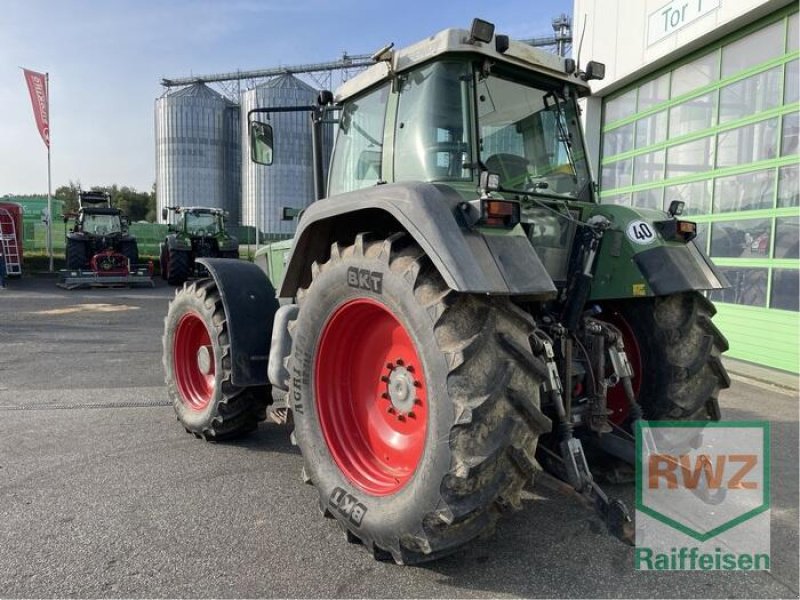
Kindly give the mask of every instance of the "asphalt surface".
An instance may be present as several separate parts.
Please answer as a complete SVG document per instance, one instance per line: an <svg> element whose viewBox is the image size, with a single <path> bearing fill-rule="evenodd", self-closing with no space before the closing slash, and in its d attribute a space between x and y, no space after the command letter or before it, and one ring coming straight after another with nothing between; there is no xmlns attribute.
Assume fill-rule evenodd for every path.
<svg viewBox="0 0 800 600"><path fill-rule="evenodd" d="M209 445L184 433L167 402L160 363L162 322L172 290L160 284L156 289L67 291L56 288L53 280L24 278L0 293L0 597L680 597L745 598L798 596L798 399L796 394L738 378L722 398L726 419L769 419L772 423L772 572L648 573L633 571L631 549L606 534L601 523L572 496L539 487L521 511L501 522L495 536L473 544L454 556L419 567L402 567L375 561L357 546L347 544L335 523L319 516L315 491L300 482L301 458L282 427L263 424L257 434L240 443ZM632 505L633 485L612 489Z"/></svg>

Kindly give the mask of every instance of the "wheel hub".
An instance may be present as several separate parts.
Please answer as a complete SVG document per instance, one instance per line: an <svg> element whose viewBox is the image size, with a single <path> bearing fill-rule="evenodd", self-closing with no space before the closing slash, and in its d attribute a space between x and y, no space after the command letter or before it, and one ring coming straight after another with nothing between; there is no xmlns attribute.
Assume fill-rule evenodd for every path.
<svg viewBox="0 0 800 600"><path fill-rule="evenodd" d="M413 366L403 366L403 361L399 358L396 363L391 363L387 364L387 369L389 373L388 377L381 378L387 385L387 391L384 397L388 394L388 398L391 404L389 412L393 409L395 414L399 417L409 416L413 418L413 409L415 404L420 402L416 397L416 392L415 387L420 387L420 382L414 379L412 374L414 370Z"/></svg>
<svg viewBox="0 0 800 600"><path fill-rule="evenodd" d="M212 373L212 361L213 351L211 347L207 345L203 345L198 348L197 355L197 364L199 369L203 374L208 375Z"/></svg>

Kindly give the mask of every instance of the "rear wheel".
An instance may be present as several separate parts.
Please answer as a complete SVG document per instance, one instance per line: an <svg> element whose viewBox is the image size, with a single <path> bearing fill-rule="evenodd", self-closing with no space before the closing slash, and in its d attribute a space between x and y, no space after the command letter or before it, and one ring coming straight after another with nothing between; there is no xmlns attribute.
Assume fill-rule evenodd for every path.
<svg viewBox="0 0 800 600"><path fill-rule="evenodd" d="M166 319L163 340L163 364L168 392L179 420L187 431L210 441L234 438L254 430L263 416L269 390L263 387L243 389L231 383L231 356L225 311L216 285L210 278L192 283L180 290L170 304Z"/></svg>
<svg viewBox="0 0 800 600"><path fill-rule="evenodd" d="M176 250L167 248L167 273L166 278L168 283L172 285L180 285L184 283L188 280L191 273L191 257L189 252Z"/></svg>
<svg viewBox="0 0 800 600"><path fill-rule="evenodd" d="M162 243L160 246L159 259L159 267L161 278L166 281L168 277L168 252L166 244Z"/></svg>
<svg viewBox="0 0 800 600"><path fill-rule="evenodd" d="M87 246L86 241L68 238L66 248L66 260L67 268L70 269L76 270L84 268L88 264Z"/></svg>
<svg viewBox="0 0 800 600"><path fill-rule="evenodd" d="M667 296L625 301L605 308L602 318L616 326L622 332L626 350L635 372L634 389L646 419L655 420L720 420L720 411L718 401L719 390L730 387L730 379L721 361L721 354L728 349L727 340L710 320L716 311L712 303L697 291ZM627 418L627 403L619 384L610 390L608 400L613 420L619 424Z"/></svg>
<svg viewBox="0 0 800 600"><path fill-rule="evenodd" d="M354 245L343 249L334 243L328 263L314 266L312 286L297 295L301 310L292 325L291 391L296 440L304 456L304 475L318 488L321 510L337 519L351 541L361 542L377 557L392 557L399 563L421 562L446 554L491 529L501 512L520 505L520 491L537 469L534 455L538 435L551 427L539 409L540 365L531 353L528 337L534 330L533 320L506 299L456 293L448 289L423 252L403 235L368 243L360 234Z"/></svg>

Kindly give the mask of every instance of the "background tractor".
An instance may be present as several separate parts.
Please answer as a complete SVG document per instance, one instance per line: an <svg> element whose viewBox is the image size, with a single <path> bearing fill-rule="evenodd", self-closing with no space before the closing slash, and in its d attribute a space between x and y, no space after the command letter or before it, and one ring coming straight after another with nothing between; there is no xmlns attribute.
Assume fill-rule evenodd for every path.
<svg viewBox="0 0 800 600"><path fill-rule="evenodd" d="M181 285L192 276L205 274L206 270L195 260L202 257L223 258L239 258L237 239L226 232L224 213L221 209L198 207L165 207L162 211L162 219L167 220L171 211L176 217L169 226L170 232L160 246L160 261L162 278L172 285Z"/></svg>
<svg viewBox="0 0 800 600"><path fill-rule="evenodd" d="M624 504L606 496L589 469L633 462L633 428L638 420L718 420L718 392L730 384L719 357L728 345L711 321L715 309L703 293L727 286L724 278L694 242L696 224L680 218L682 204L674 203L667 212L598 203L580 126L578 100L589 94L588 80L602 77L604 66L591 61L584 67L495 34L492 24L476 19L470 30L448 29L403 50L388 46L375 54L376 65L343 84L335 95L322 91L315 106L257 108L248 114L252 160L266 165L281 160L280 131L272 131L268 114L295 110L310 113L317 200L302 213L294 240L270 245L258 252L256 264L201 259L211 276L184 287L170 304L162 343L167 390L185 430L208 440L222 440L248 432L263 418L290 424L303 457L303 479L317 488L321 512L336 519L350 541L360 543L376 556L407 564L437 558L492 530L499 516L521 505L522 491L544 466L593 502L615 536L630 539L630 519ZM325 188L319 132L334 117L340 124Z"/></svg>
<svg viewBox="0 0 800 600"><path fill-rule="evenodd" d="M65 225L72 217L74 221L73 227L66 233L66 259L67 269L75 270L88 268L93 258L99 254L106 254L110 251L124 256L132 266L139 263L138 245L135 238L128 234L129 221L118 208L112 208L109 194L102 192L79 192L79 209L77 213L64 215Z"/></svg>
<svg viewBox="0 0 800 600"><path fill-rule="evenodd" d="M102 192L79 192L79 209L77 213L64 215L65 230L70 219L74 219L72 228L66 231L66 268L59 272L58 286L68 289L97 286L152 285L152 263L141 264L136 239L128 233L129 219L117 208L112 208L109 194Z"/></svg>

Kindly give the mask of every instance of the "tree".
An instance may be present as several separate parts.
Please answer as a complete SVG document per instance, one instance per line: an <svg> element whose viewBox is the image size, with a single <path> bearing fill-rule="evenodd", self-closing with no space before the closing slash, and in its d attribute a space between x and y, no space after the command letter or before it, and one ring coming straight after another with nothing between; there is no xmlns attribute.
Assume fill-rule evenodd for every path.
<svg viewBox="0 0 800 600"><path fill-rule="evenodd" d="M64 213L75 212L78 210L78 193L80 190L80 181L74 181L70 180L68 185L64 185L57 187L53 195L55 199L64 201L63 209Z"/></svg>
<svg viewBox="0 0 800 600"><path fill-rule="evenodd" d="M109 186L93 186L90 191L109 193L112 206L118 208L134 222L141 221L156 222L156 205L155 184L150 192L139 192L134 187L113 185ZM81 190L80 181L74 181L70 180L68 185L59 186L54 193L55 198L64 201L64 213L76 212L78 208L78 194Z"/></svg>

